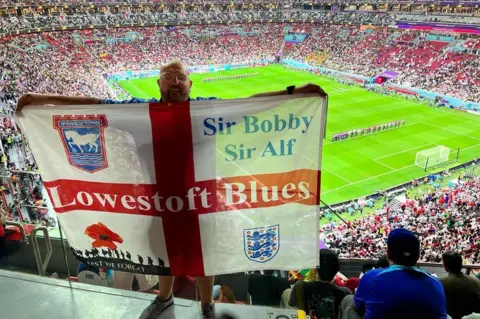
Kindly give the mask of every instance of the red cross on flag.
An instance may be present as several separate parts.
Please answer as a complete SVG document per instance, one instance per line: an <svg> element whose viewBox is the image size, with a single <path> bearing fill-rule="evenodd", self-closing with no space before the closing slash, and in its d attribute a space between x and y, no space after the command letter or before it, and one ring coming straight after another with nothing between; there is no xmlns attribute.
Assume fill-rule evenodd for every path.
<svg viewBox="0 0 480 319"><path fill-rule="evenodd" d="M325 127L326 101L317 95L291 96L262 98L197 101L174 103L70 106L27 106L18 115L18 120L38 164L53 207L77 259L90 265L139 273L152 274L201 276L264 269L303 269L318 265L318 218L322 138Z"/></svg>

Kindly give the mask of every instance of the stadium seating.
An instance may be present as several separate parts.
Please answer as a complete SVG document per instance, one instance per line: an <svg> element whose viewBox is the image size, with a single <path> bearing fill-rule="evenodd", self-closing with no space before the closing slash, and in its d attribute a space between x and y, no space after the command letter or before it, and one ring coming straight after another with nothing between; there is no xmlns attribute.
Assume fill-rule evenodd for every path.
<svg viewBox="0 0 480 319"><path fill-rule="evenodd" d="M384 240L393 229L400 226L410 229L418 235L422 243L421 261L437 263L441 261L441 256L444 251L451 250L462 252L467 264L480 264L479 248L480 228L476 220L480 205L477 195L480 190L480 177L463 176L456 185L435 191L431 191L407 200L400 205L394 201L387 206L376 211L375 215L362 218L352 223L350 228L345 225L328 224L322 227L321 238L328 246L338 252L340 257L349 258L375 259L384 254L385 244Z"/></svg>

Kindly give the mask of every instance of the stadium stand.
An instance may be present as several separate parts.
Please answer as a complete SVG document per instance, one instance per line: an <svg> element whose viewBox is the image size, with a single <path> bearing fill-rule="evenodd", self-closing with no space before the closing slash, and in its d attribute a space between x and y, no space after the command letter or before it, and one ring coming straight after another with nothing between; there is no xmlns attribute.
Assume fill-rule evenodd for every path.
<svg viewBox="0 0 480 319"><path fill-rule="evenodd" d="M462 252L467 264L479 264L480 260L478 242L480 231L478 220L478 215L480 211L480 202L477 195L480 190L480 178L463 177L454 187L448 187L441 190L424 193L423 196L418 195L413 198L408 198L405 203L398 205L390 205L376 210L375 215L362 218L347 225L333 223L322 227L321 237L327 245L339 253L339 257L350 258L374 259L378 258L384 253L385 243L383 239L395 228L400 227L410 229L418 235L424 248L419 259L426 262L441 262L441 256L444 251L451 250Z"/></svg>
<svg viewBox="0 0 480 319"><path fill-rule="evenodd" d="M116 95L114 90L107 86L102 76L91 70L102 70L105 74L112 71L153 69L164 61L176 57L176 52L182 52L187 43L190 48L182 58L191 65L234 63L241 61L273 60L277 52L282 50L285 24L256 25L251 24L216 28L206 26L186 27L177 27L173 30L160 27L141 29L126 28L103 31L92 30L55 32L22 35L5 38L1 41L0 52L2 56L1 69L4 73L2 91L17 94L34 89L39 92L58 93L57 87L62 87L63 93L91 95L95 92L102 97L112 97ZM393 82L453 96L474 102L480 101L478 79L478 63L477 54L466 52L450 52L445 50L447 43L423 40L421 34L409 34L390 42L391 33L381 30L374 30L367 34L355 26L328 26L316 25L310 28L310 36L301 44L283 48L283 57L304 61L314 65L367 76L374 76L387 69L401 73ZM223 37L224 32L231 32L241 26L245 32L255 33L247 36ZM403 39L414 39L420 41L415 47L405 45ZM52 65L61 65L55 71L55 82L52 86ZM23 71L22 65L32 64L39 67ZM207 33L219 35L206 39L200 36ZM106 46L110 39L122 39ZM298 28L303 29L306 25L298 24ZM192 38L192 32L199 36ZM230 55L216 53L223 51ZM338 34L348 34L339 38Z"/></svg>
<svg viewBox="0 0 480 319"><path fill-rule="evenodd" d="M312 66L373 78L387 69L400 74L389 83L422 89L480 104L480 38L472 34L413 31L396 28L400 22L436 22L475 25L480 23L480 11L477 6L424 8L422 3L403 5L393 0L384 10L377 6L369 12L360 10L369 6L360 1L337 1L341 9L336 10L326 1L314 1L309 6L300 1L257 1L249 5L218 1L211 2L185 1L185 5L163 0L121 2L76 0L28 1L0 0L0 105L3 113L0 123L1 206L10 221L55 227L56 220L48 208L46 195L39 172L28 145L12 120L17 98L28 91L78 96L97 96L101 98L129 98L128 92L106 80L114 72L154 70L167 61L179 58L189 65L212 65L232 63L269 64L279 57L307 63ZM480 262L480 177L462 173L454 184L407 196L405 202L391 199L367 214L347 223L330 220L320 227L320 239L342 259L334 283L354 293L367 268L351 270L352 265L375 263L387 252L387 239L394 229L403 228L411 230L420 242L419 260L429 272L441 273L442 254L448 251L460 252L469 274ZM250 298L249 282L258 280L256 286L265 288L272 280L270 272L219 276L215 281L226 293L231 289L235 298L219 297L219 302L237 304L253 303L288 308L291 303L289 285L285 273L277 272L276 288L254 291L261 295ZM289 282L316 282L318 269L295 272ZM345 205L343 216L362 213L368 204ZM305 41L295 44L285 42L286 34L306 34ZM446 312L454 318L452 307L460 304L448 296ZM304 305L316 298L313 293L310 300L303 300ZM340 310L336 304L335 317ZM325 216L332 216L327 209ZM480 312L474 307L469 311Z"/></svg>

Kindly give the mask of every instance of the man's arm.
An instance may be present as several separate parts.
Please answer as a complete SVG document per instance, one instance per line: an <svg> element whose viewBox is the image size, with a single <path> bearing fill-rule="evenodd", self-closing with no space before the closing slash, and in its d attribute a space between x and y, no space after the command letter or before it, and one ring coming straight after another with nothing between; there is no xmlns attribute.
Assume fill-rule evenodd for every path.
<svg viewBox="0 0 480 319"><path fill-rule="evenodd" d="M24 106L31 105L78 105L95 104L99 104L100 100L94 97L74 97L57 95L53 95L33 93L28 93L20 98L17 103L17 112L21 110Z"/></svg>
<svg viewBox="0 0 480 319"><path fill-rule="evenodd" d="M365 274L360 280L357 288L354 295L354 302L355 308L358 313L363 316L366 311L366 304L367 300L372 298L372 286L374 281L379 273L383 271L382 269L376 269L366 272Z"/></svg>
<svg viewBox="0 0 480 319"><path fill-rule="evenodd" d="M316 93L323 97L327 97L328 95L321 87L317 85L312 83L309 83L295 88L293 92L293 94L311 94ZM249 97L268 97L275 96L288 95L288 93L286 89L285 90L275 91L255 94Z"/></svg>
<svg viewBox="0 0 480 319"><path fill-rule="evenodd" d="M292 288L290 296L289 303L288 301L290 307L295 307L300 310L304 310L304 299L303 286L304 282L302 281L298 281Z"/></svg>

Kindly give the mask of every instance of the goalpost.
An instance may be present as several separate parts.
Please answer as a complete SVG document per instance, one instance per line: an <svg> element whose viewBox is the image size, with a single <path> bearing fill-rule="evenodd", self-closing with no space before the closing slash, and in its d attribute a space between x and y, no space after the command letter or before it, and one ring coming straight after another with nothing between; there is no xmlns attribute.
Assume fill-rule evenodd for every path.
<svg viewBox="0 0 480 319"><path fill-rule="evenodd" d="M434 147L417 152L415 161L415 165L425 169L425 172L429 168L449 161L449 156L451 149L442 145Z"/></svg>

